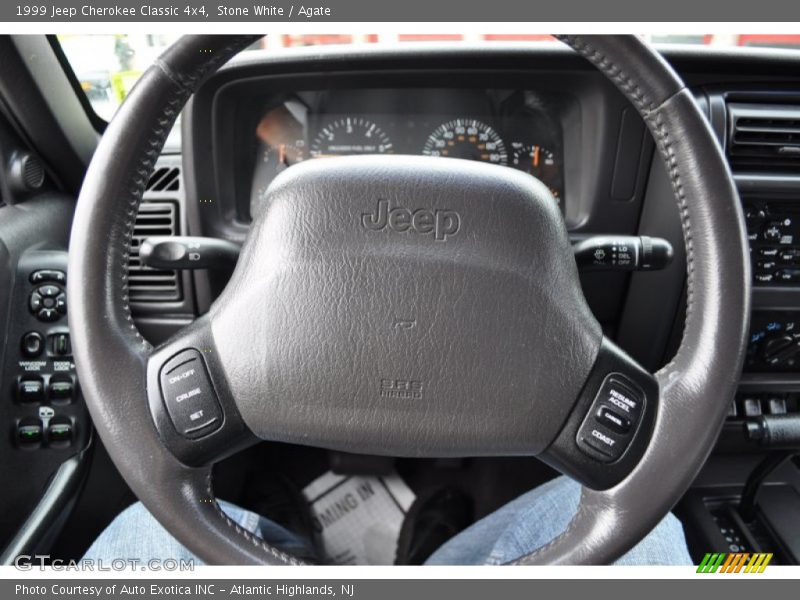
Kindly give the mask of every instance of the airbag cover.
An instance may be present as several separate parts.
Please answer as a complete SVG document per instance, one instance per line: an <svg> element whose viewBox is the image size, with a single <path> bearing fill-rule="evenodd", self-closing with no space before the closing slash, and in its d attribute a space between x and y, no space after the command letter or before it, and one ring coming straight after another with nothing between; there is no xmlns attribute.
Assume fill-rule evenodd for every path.
<svg viewBox="0 0 800 600"><path fill-rule="evenodd" d="M600 347L601 329L585 303L562 216L548 189L536 179L511 169L455 159L377 156L319 159L291 167L273 182L244 247L231 283L211 309L213 337L232 392L245 422L263 439L308 444L353 452L402 456L538 454L555 438L587 377Z"/></svg>

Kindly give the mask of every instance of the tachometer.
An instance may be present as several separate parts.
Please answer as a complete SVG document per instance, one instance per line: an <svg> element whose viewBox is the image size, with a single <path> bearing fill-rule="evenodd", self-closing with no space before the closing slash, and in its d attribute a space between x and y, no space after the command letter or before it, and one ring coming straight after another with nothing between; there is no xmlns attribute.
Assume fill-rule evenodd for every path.
<svg viewBox="0 0 800 600"><path fill-rule="evenodd" d="M508 157L505 145L502 139L494 129L488 125L475 119L455 119L439 126L428 137L421 153L428 156L440 156L481 161L495 164L506 165L508 161Z"/></svg>
<svg viewBox="0 0 800 600"><path fill-rule="evenodd" d="M561 167L553 151L541 145L511 142L512 154L511 166L529 173L548 186L556 199L560 201L560 197L562 193L562 176Z"/></svg>
<svg viewBox="0 0 800 600"><path fill-rule="evenodd" d="M333 156L394 153L393 146L387 134L375 123L365 118L345 116L334 120L320 129L310 146L310 156L314 158Z"/></svg>

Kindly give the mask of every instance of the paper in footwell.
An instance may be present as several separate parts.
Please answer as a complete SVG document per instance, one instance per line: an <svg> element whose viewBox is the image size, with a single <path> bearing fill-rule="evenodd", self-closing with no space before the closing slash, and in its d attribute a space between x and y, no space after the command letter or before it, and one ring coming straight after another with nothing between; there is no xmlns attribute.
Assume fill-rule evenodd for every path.
<svg viewBox="0 0 800 600"><path fill-rule="evenodd" d="M311 507L313 521L321 540L326 563L340 565L393 564L400 531L405 515L416 497L399 476L395 475L383 477L361 476L344 476L328 472L308 485L303 492Z"/></svg>

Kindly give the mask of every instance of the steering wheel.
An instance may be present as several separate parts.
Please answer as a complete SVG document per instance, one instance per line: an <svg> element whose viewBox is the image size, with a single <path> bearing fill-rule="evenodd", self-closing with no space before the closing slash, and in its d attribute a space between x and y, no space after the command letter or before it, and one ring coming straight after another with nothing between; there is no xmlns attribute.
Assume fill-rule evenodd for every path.
<svg viewBox="0 0 800 600"><path fill-rule="evenodd" d="M165 528L200 558L210 564L297 564L297 560L237 526L219 508L212 489L211 468L216 461L261 440L289 442L351 452L413 457L535 455L583 484L579 509L565 532L519 563L603 564L615 560L645 536L682 496L714 445L740 374L749 322L749 259L742 211L729 169L709 126L680 78L655 51L635 36L565 36L561 38L610 79L642 115L666 164L681 217L687 256L687 309L683 338L674 359L656 374L649 373L606 338L584 300L564 221L547 187L526 174L495 166L447 158L383 156L333 158L300 163L277 177L254 221L229 284L207 313L156 349L138 333L130 312L127 277L129 244L143 191L166 137L187 99L206 77L256 38L249 36L189 36L170 47L142 77L107 128L90 165L78 200L71 237L68 288L75 360L85 398L98 433L126 482Z"/></svg>

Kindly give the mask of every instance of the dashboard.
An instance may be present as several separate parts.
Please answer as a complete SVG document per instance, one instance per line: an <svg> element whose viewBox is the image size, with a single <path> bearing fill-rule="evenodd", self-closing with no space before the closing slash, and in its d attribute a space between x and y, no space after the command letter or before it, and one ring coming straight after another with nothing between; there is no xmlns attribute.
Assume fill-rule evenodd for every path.
<svg viewBox="0 0 800 600"><path fill-rule="evenodd" d="M428 88L407 89L357 89L296 92L272 105L268 104L255 127L256 144L250 207L251 213L262 202L269 185L278 173L299 162L335 156L371 154L399 154L464 159L489 163L516 169L536 177L548 186L556 202L562 205L564 196L563 135L553 96L529 90Z"/></svg>
<svg viewBox="0 0 800 600"><path fill-rule="evenodd" d="M287 56L251 53L216 73L195 94L183 114L183 162L187 177L185 214L191 231L241 244L246 239L253 216L263 205L270 186L279 174L301 162L323 160L331 156L378 154L430 156L435 160L458 159L488 163L530 174L547 185L571 235L582 236L604 233L633 234L638 230L654 145L636 111L603 75L573 54L548 51L529 56L537 65L526 65L516 52L459 51L431 52L421 62L418 52L303 51ZM586 299L599 320L612 326L619 319L629 282L625 273L586 274ZM205 311L227 282L227 273L211 271L195 277L198 310Z"/></svg>

